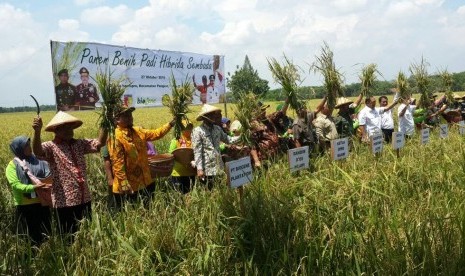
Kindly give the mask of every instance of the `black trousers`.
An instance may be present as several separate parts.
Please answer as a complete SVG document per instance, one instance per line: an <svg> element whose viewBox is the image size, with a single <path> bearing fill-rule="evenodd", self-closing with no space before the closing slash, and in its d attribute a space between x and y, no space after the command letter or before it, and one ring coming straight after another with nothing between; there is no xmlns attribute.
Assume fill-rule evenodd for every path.
<svg viewBox="0 0 465 276"><path fill-rule="evenodd" d="M39 245L44 242L46 238L51 232L51 213L49 207L43 206L39 203L35 204L25 205L20 205L16 206L15 216L16 220L16 232L21 235L27 235L31 240L32 244Z"/></svg>
<svg viewBox="0 0 465 276"><path fill-rule="evenodd" d="M91 202L78 205L69 207L56 208L58 228L60 234L75 234L79 229L80 225L80 221L85 218L91 220L92 218Z"/></svg>
<svg viewBox="0 0 465 276"><path fill-rule="evenodd" d="M384 135L384 140L386 143L390 143L392 140L392 134L394 130L395 129L382 129L383 137Z"/></svg>

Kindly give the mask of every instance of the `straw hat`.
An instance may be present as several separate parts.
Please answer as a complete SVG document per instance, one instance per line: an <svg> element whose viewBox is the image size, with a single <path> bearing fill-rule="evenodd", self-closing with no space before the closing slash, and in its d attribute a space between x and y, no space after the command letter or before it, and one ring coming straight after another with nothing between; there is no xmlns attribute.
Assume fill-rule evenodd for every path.
<svg viewBox="0 0 465 276"><path fill-rule="evenodd" d="M222 110L214 106L208 104L204 104L201 109L201 110L196 119L198 121L202 121L202 117L210 113L220 111Z"/></svg>
<svg viewBox="0 0 465 276"><path fill-rule="evenodd" d="M69 124L72 125L73 129L80 127L83 123L81 120L69 114L62 111L59 111L52 119L47 125L45 128L45 131L54 132L56 128L60 126L65 124Z"/></svg>
<svg viewBox="0 0 465 276"><path fill-rule="evenodd" d="M464 97L459 95L455 93L454 92L453 97L455 100L459 100L463 98Z"/></svg>
<svg viewBox="0 0 465 276"><path fill-rule="evenodd" d="M344 97L339 97L341 98L338 98L336 103L335 108L339 108L344 105L348 104L352 104L354 102Z"/></svg>
<svg viewBox="0 0 465 276"><path fill-rule="evenodd" d="M232 132L237 131L239 131L242 127L241 123L237 120L233 121L230 127L230 129Z"/></svg>
<svg viewBox="0 0 465 276"><path fill-rule="evenodd" d="M132 107L121 106L116 108L115 109L113 113L114 114L113 117L116 118L123 114L128 112L132 113L135 109L136 108Z"/></svg>

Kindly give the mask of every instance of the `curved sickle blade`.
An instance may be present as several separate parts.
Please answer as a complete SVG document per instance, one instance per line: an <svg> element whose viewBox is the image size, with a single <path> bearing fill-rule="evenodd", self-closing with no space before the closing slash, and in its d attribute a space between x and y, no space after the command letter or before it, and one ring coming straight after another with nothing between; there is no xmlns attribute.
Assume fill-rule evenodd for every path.
<svg viewBox="0 0 465 276"><path fill-rule="evenodd" d="M37 115L41 114L40 113L40 107L38 102L33 95L30 95L31 97L34 101L36 105L37 109Z"/></svg>

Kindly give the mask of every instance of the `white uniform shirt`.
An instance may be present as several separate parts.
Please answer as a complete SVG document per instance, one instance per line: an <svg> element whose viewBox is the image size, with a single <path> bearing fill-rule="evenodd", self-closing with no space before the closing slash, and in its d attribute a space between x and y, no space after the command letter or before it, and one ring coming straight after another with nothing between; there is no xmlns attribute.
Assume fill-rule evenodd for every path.
<svg viewBox="0 0 465 276"><path fill-rule="evenodd" d="M399 105L398 110L398 118L399 123L398 132L402 132L406 135L413 135L415 130L415 126L413 118L413 113L416 107L417 106L411 105L408 106L406 110L403 117L399 116L400 112L404 109L406 105L403 103Z"/></svg>
<svg viewBox="0 0 465 276"><path fill-rule="evenodd" d="M377 109L375 108L372 109L366 106L365 106L359 114L358 116L359 124L365 126L365 130L368 134L369 138L370 137L376 134L381 134L381 117Z"/></svg>
<svg viewBox="0 0 465 276"><path fill-rule="evenodd" d="M394 121L392 115L392 109L386 111L385 108L386 107L378 107L375 109L377 109L381 117L381 129L394 129Z"/></svg>

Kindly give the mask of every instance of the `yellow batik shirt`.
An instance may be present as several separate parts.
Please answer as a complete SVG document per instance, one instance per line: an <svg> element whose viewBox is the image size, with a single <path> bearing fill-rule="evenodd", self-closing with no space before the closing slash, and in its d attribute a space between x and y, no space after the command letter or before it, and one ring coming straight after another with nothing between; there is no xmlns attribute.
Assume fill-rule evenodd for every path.
<svg viewBox="0 0 465 276"><path fill-rule="evenodd" d="M113 142L111 138L108 141L108 148L112 165L112 169L114 178L113 185L113 193L122 193L121 187L127 183L130 185L133 191L138 191L149 185L152 181L150 170L148 163L147 148L146 141L153 141L161 138L170 131L171 127L168 123L157 129L144 129L140 127L125 128L117 127L115 131L115 138Z"/></svg>

